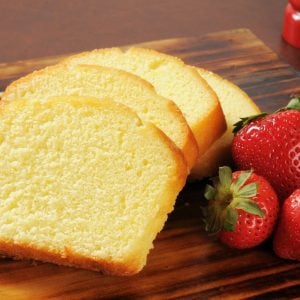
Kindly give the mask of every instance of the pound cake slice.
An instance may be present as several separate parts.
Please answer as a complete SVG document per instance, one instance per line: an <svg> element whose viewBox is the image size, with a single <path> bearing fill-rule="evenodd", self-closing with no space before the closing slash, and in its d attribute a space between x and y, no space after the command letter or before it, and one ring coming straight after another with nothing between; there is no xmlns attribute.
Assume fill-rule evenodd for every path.
<svg viewBox="0 0 300 300"><path fill-rule="evenodd" d="M231 154L231 145L233 137L233 124L237 122L242 117L260 113L260 109L258 107L247 94L236 85L229 81L214 73L204 69L198 68L199 74L204 78L217 94L221 104L227 123L227 130L222 137L215 141L215 142L200 158L198 162L201 167L198 170L197 174L192 175L199 179L217 174L218 168L220 166L232 163Z"/></svg>
<svg viewBox="0 0 300 300"><path fill-rule="evenodd" d="M71 65L82 64L99 65L117 68L133 73L143 78L151 83L154 87L158 94L174 101L183 113L194 135L198 145L200 155L202 155L216 139L222 135L225 130L226 125L223 113L220 104L216 95L206 82L201 78L195 69L185 64L178 58L148 49L138 48L131 48L127 51L123 51L118 48L111 48L107 49L101 49L72 56L66 59L64 63ZM197 165L193 167L197 170L202 166Z"/></svg>
<svg viewBox="0 0 300 300"><path fill-rule="evenodd" d="M122 275L130 275L139 272L145 264L147 255L155 237L162 228L186 179L187 169L181 152L166 135L150 123L143 123L133 111L126 106L107 100L100 101L92 98L68 97L49 98L42 101L18 100L0 105L0 186L0 254L19 259L33 259L94 270L99 270L109 274Z"/></svg>
<svg viewBox="0 0 300 300"><path fill-rule="evenodd" d="M107 97L130 107L145 121L151 122L164 132L167 136L171 138L184 154L187 163L190 169L197 159L198 153L197 143L183 115L176 105L171 101L164 98L156 93L152 85L139 77L127 72L120 70L98 66L76 66L56 65L32 73L14 82L8 86L2 97L4 101L8 101L16 99L46 99L52 96L68 95L77 96L89 96L96 97L100 99Z"/></svg>

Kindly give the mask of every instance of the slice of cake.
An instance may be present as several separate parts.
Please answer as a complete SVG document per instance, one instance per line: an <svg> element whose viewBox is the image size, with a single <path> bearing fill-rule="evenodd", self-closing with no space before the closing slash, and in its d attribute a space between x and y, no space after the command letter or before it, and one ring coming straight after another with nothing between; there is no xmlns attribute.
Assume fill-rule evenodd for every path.
<svg viewBox="0 0 300 300"><path fill-rule="evenodd" d="M158 95L150 84L144 80L130 73L120 70L98 66L77 66L71 67L64 65L56 65L32 73L14 82L8 86L2 97L3 101L10 101L16 99L39 99L43 100L53 96L67 95L80 96L92 96L101 99L107 97L126 105L134 110L139 116L143 120L153 123L175 142L176 145L181 149L190 169L196 160L198 155L197 144L191 131L186 121L181 112L173 102Z"/></svg>
<svg viewBox="0 0 300 300"><path fill-rule="evenodd" d="M24 100L11 101L0 106L0 186L0 254L17 258L33 259L94 270L99 270L109 274L130 275L140 271L145 264L147 255L155 237L162 228L186 179L187 168L180 150L158 129L152 124L142 122L132 110L125 106L106 100L75 97L59 97L42 101Z"/></svg>
<svg viewBox="0 0 300 300"><path fill-rule="evenodd" d="M219 166L225 165L231 163L231 144L233 137L233 124L237 122L240 118L260 113L260 110L247 94L236 85L229 81L214 73L204 69L198 68L199 74L204 78L217 94L224 112L227 124L227 130L222 137L215 141L215 142L206 152L201 158L200 156L199 165L201 166L193 176L197 178L209 177L216 174Z"/></svg>
<svg viewBox="0 0 300 300"><path fill-rule="evenodd" d="M67 58L63 63L71 65L84 64L108 66L131 72L143 78L151 83L159 94L174 101L183 113L197 141L200 156L204 153L215 140L222 135L225 130L226 125L223 113L220 104L216 95L206 82L201 77L195 69L185 64L179 59L175 57L157 52L153 50L138 48L131 48L127 51L123 51L118 48L111 48L109 49L101 49L83 53ZM197 173L202 165L196 164L191 172Z"/></svg>

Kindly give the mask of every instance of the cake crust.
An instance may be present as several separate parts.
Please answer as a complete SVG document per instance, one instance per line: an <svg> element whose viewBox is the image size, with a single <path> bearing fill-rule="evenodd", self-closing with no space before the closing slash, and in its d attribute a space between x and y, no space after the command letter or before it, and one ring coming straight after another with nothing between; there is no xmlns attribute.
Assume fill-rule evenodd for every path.
<svg viewBox="0 0 300 300"><path fill-rule="evenodd" d="M190 178L195 179L200 179L217 175L218 167L224 165L232 164L231 151L231 144L233 136L232 130L233 128L233 124L238 121L242 117L257 114L261 112L259 108L251 98L239 87L230 81L211 71L201 68L197 68L198 72L217 94L224 113L227 125L227 129L225 133L213 143L199 159L196 164L200 167L194 169Z"/></svg>

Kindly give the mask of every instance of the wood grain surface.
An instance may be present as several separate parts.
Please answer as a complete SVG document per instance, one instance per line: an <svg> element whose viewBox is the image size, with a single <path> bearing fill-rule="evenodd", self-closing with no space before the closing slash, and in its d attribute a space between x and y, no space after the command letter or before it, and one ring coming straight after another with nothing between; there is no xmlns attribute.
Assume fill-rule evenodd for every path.
<svg viewBox="0 0 300 300"><path fill-rule="evenodd" d="M200 218L200 207L204 182L197 182L186 186L178 199L175 210L170 216L164 229L155 241L155 247L150 253L147 266L139 275L126 278L104 276L98 273L38 262L16 261L4 258L0 260L0 299L206 299L300 299L300 263L278 259L272 251L270 241L253 250L241 251L229 249L204 233ZM282 106L292 94L300 93L300 76L285 63L279 60L277 56L246 28L232 31L217 32L198 38L185 38L157 41L141 44L141 46L149 47L181 57L185 62L212 70L231 80L243 88L257 103L264 110L270 112ZM34 70L59 61L63 57L50 57L0 65L0 91L12 80Z"/></svg>

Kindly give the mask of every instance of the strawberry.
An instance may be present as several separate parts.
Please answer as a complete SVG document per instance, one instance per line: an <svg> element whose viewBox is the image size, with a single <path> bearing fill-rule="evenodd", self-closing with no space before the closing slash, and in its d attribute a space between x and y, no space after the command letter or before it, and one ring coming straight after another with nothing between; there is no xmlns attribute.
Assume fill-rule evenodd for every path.
<svg viewBox="0 0 300 300"><path fill-rule="evenodd" d="M272 232L276 222L279 210L279 202L276 194L270 184L262 177L250 171L237 171L233 173L230 168L225 166L219 168L219 177L213 179L213 186L207 185L205 191L205 197L208 201L207 206L203 209L204 221L206 225L206 230L211 233L217 233L221 241L231 247L240 249L251 248L261 243L267 239Z"/></svg>
<svg viewBox="0 0 300 300"><path fill-rule="evenodd" d="M285 200L283 204L279 221L278 225L273 242L273 248L275 252L278 256L283 258L296 260L300 261L300 189L297 189Z"/></svg>
<svg viewBox="0 0 300 300"><path fill-rule="evenodd" d="M270 115L264 113L259 115L241 119L235 126L234 132L235 134L232 145L232 153L233 159L238 169L253 169L255 173L259 174L267 179L276 191L280 199L284 199L296 189L300 187L300 98L295 98L289 103L287 107Z"/></svg>

